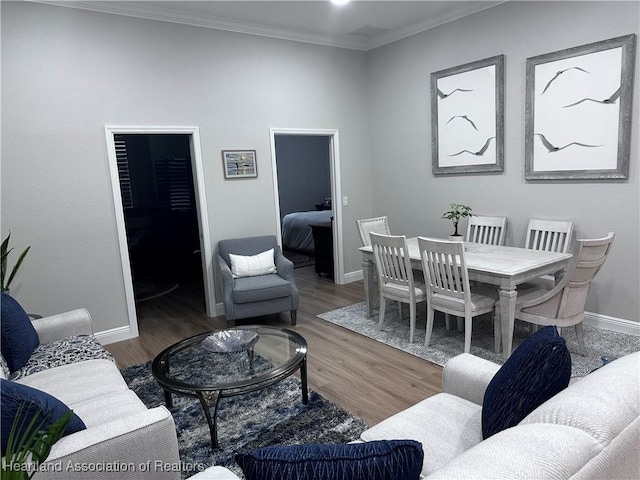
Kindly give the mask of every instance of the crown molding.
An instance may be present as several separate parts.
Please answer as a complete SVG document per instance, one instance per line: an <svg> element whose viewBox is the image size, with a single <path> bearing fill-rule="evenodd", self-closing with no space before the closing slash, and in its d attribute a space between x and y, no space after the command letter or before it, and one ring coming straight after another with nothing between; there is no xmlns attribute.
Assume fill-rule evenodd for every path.
<svg viewBox="0 0 640 480"><path fill-rule="evenodd" d="M141 5L135 2L117 1L91 2L60 0L27 0L37 3L133 17L227 31L320 45L354 50L367 51L408 37L455 20L484 10L506 2L507 0L487 1L472 8L461 9L445 17L439 18L435 21L427 21L402 29L391 30L370 38L366 38L349 35L335 35L311 33L296 29L272 27L250 22L242 22L217 16L197 15L172 10L157 6Z"/></svg>

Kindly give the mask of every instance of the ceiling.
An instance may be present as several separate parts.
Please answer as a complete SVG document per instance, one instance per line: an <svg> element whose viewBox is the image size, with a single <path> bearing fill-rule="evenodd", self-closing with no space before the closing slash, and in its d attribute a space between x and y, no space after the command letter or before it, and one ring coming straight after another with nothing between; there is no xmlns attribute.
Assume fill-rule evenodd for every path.
<svg viewBox="0 0 640 480"><path fill-rule="evenodd" d="M381 1L357 0L343 6L336 6L327 1L296 0L282 1L261 0L257 1L162 1L54 1L40 0L44 3L205 27L358 50L369 50L505 2L505 0L460 1L456 0L440 1Z"/></svg>

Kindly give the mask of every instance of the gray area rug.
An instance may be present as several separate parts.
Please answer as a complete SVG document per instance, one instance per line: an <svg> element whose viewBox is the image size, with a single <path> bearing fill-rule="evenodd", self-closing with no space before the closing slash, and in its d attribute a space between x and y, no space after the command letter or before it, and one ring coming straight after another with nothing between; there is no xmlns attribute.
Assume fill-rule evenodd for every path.
<svg viewBox="0 0 640 480"><path fill-rule="evenodd" d="M218 412L218 439L221 447L212 451L209 431L200 402L196 399L174 395L171 412L175 420L181 461L183 467L182 478L186 478L209 466L220 465L227 467L240 477L245 478L235 460L235 455L266 446L311 443L345 443L357 439L367 427L363 421L315 392L309 390L309 402L306 406L302 402L300 381L294 377L289 377L274 385L248 394L221 399ZM151 362L124 369L121 373L130 387L148 407L164 405L164 393L151 374Z"/></svg>
<svg viewBox="0 0 640 480"><path fill-rule="evenodd" d="M446 331L444 317L440 312L436 312L430 345L425 347L426 314L424 304L418 305L414 343L409 343L409 329L408 308L404 309L405 318L401 320L396 302L388 302L382 329L378 330L378 314L377 309L372 317L368 317L365 303L359 303L318 315L322 319L434 363L443 366L450 358L463 352L464 348L464 332L457 332L455 317L452 317L451 330ZM583 375L602 365L602 356L615 358L640 350L640 337L596 328L584 325L584 334L587 353L586 357L579 354L576 336L574 328L565 328L562 333L571 352L573 376ZM502 355L494 352L493 324L489 315L475 317L472 332L471 353L499 364L504 362ZM530 333L528 327L524 322L516 321L514 328L514 350Z"/></svg>

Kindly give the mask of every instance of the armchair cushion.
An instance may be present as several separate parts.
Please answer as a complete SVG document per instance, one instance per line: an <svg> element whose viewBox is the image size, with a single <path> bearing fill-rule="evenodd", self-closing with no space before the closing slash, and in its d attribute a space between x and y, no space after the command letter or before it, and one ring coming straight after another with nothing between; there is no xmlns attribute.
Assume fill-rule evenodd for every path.
<svg viewBox="0 0 640 480"><path fill-rule="evenodd" d="M274 261L274 249L272 248L256 255L243 255L229 254L232 274L235 278L257 276L276 273L276 267Z"/></svg>
<svg viewBox="0 0 640 480"><path fill-rule="evenodd" d="M70 409L55 397L47 393L19 383L3 379L0 380L2 393L1 400L1 419L2 455L5 455L10 432L16 416L21 405L23 405L20 415L21 421L18 434L22 434L36 414L40 412L39 420L43 423L39 429L46 429ZM85 423L74 413L64 432L65 435L86 429Z"/></svg>
<svg viewBox="0 0 640 480"><path fill-rule="evenodd" d="M558 333L554 326L547 326L527 338L513 353L495 375L487 387L484 397L482 413L482 434L485 439L503 430L516 425L540 405L568 386L571 374L571 358L564 339Z"/></svg>
<svg viewBox="0 0 640 480"><path fill-rule="evenodd" d="M17 370L23 367L27 362L33 351L39 344L39 339L38 335L25 311L15 299L5 293L1 293L1 341L0 345L1 351L11 371Z"/></svg>
<svg viewBox="0 0 640 480"><path fill-rule="evenodd" d="M237 455L236 459L248 480L286 479L311 480L419 480L424 455L421 443L411 440L392 440L336 445L313 444L263 448L250 453Z"/></svg>
<svg viewBox="0 0 640 480"><path fill-rule="evenodd" d="M276 274L251 277L236 278L233 290L233 299L234 303L247 303L285 297L292 295L291 282L287 281Z"/></svg>

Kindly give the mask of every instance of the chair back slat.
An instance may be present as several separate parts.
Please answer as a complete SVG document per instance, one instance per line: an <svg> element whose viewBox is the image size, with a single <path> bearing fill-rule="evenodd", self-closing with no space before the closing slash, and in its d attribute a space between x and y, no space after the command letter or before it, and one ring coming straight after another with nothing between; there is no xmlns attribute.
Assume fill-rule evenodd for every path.
<svg viewBox="0 0 640 480"><path fill-rule="evenodd" d="M569 249L573 227L572 222L531 219L529 222L525 243L525 248L543 251L566 253Z"/></svg>
<svg viewBox="0 0 640 480"><path fill-rule="evenodd" d="M475 215L469 218L467 233L467 242L495 245L504 245L504 241L506 226L506 217L498 217L476 216Z"/></svg>
<svg viewBox="0 0 640 480"><path fill-rule="evenodd" d="M370 246L371 244L370 233L376 233L386 235L391 235L387 217L387 215L373 218L356 220L357 226L361 241L363 246Z"/></svg>

